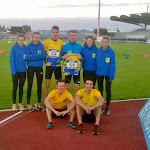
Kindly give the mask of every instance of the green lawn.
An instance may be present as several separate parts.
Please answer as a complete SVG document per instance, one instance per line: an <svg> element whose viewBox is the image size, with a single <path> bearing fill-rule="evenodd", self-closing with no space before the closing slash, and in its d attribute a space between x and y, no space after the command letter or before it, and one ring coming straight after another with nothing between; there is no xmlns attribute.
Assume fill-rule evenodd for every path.
<svg viewBox="0 0 150 150"><path fill-rule="evenodd" d="M136 98L146 98L150 97L149 87L150 79L150 58L144 58L143 59L142 54L150 54L150 45L146 44L138 44L118 43L111 43L111 47L115 50L116 54L116 58L117 70L115 79L112 84L112 99L115 100L123 99ZM10 74L9 63L9 51L14 43L16 41L12 41L9 45L7 40L0 40L0 50L6 50L6 54L0 54L0 71L1 69L0 78L0 109L9 108L11 108L12 102L11 94L12 90L12 79ZM33 88L32 92L31 103L33 104L37 102L36 89L36 80L34 80ZM25 84L24 89L24 91L23 104L26 105L26 94L27 84ZM52 79L50 91L55 88L55 83L54 76ZM125 59L124 54L128 54L130 55L128 59ZM72 83L71 89L71 93L74 94L74 89ZM83 88L83 81L81 80L81 88ZM99 48L100 44L100 43L96 44ZM82 80L82 70L81 72L81 78ZM44 84L45 80L43 83L43 90L44 88ZM83 45L83 42L80 43ZM42 102L43 104L43 100L42 98ZM45 66L44 69L45 71ZM96 87L97 89L97 84ZM105 93L104 96L105 98Z"/></svg>

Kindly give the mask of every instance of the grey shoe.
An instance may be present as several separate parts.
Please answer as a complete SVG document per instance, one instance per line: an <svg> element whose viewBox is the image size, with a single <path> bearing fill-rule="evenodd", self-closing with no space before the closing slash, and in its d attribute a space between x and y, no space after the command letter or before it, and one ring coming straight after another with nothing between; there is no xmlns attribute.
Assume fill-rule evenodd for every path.
<svg viewBox="0 0 150 150"><path fill-rule="evenodd" d="M36 103L38 104L35 104L35 110L40 110L42 108L40 103Z"/></svg>
<svg viewBox="0 0 150 150"><path fill-rule="evenodd" d="M27 108L29 111L30 112L34 111L34 108L31 106L33 105L27 104Z"/></svg>
<svg viewBox="0 0 150 150"><path fill-rule="evenodd" d="M99 126L98 125L94 125L94 128L92 132L93 135L99 135L100 134L99 130Z"/></svg>

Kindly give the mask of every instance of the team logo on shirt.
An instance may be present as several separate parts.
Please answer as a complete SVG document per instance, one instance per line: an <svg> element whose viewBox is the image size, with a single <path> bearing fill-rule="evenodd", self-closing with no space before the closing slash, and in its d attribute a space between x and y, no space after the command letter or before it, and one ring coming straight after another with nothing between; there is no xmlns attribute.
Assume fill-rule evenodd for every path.
<svg viewBox="0 0 150 150"><path fill-rule="evenodd" d="M68 54L72 54L72 51L68 51Z"/></svg>
<svg viewBox="0 0 150 150"><path fill-rule="evenodd" d="M26 54L24 54L23 57L23 59L26 59Z"/></svg>
<svg viewBox="0 0 150 150"><path fill-rule="evenodd" d="M38 54L41 54L41 50L38 50Z"/></svg>
<svg viewBox="0 0 150 150"><path fill-rule="evenodd" d="M105 61L107 63L111 62L110 61L110 58L106 58Z"/></svg>
<svg viewBox="0 0 150 150"><path fill-rule="evenodd" d="M52 63L48 62L47 61L46 66L50 66L51 64Z"/></svg>
<svg viewBox="0 0 150 150"><path fill-rule="evenodd" d="M92 55L92 58L96 58L96 54L94 52Z"/></svg>

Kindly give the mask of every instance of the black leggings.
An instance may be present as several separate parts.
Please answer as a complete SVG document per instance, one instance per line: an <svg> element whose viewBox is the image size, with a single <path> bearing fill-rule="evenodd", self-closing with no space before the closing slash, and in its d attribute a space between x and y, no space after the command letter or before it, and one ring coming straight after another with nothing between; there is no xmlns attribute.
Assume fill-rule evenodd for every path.
<svg viewBox="0 0 150 150"><path fill-rule="evenodd" d="M30 104L31 92L33 83L34 73L36 73L37 83L37 89L38 103L39 103L41 102L42 88L43 75L43 71L42 67L28 67L27 74L28 87L27 90L27 104Z"/></svg>
<svg viewBox="0 0 150 150"><path fill-rule="evenodd" d="M22 101L23 93L23 89L26 78L26 72L17 72L16 75L12 76L13 87L12 94L13 104L16 104L16 97L17 93L18 83L19 81L19 103L23 102Z"/></svg>
<svg viewBox="0 0 150 150"><path fill-rule="evenodd" d="M111 98L111 81L110 81L108 76L97 76L98 88L98 89L103 97L103 82L105 78L106 81L106 106L109 106Z"/></svg>

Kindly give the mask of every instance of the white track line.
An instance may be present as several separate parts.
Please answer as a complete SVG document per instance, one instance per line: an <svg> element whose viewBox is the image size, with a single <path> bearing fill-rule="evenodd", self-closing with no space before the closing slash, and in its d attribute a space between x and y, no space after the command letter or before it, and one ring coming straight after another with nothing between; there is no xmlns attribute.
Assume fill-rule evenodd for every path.
<svg viewBox="0 0 150 150"><path fill-rule="evenodd" d="M1 121L0 120L0 125L10 119L18 115L24 111L20 111L12 115Z"/></svg>
<svg viewBox="0 0 150 150"><path fill-rule="evenodd" d="M137 101L148 100L150 98L141 98L137 99L132 99L120 100L111 100L111 102L124 102L133 101Z"/></svg>
<svg viewBox="0 0 150 150"><path fill-rule="evenodd" d="M12 111L13 113L12 109L3 109L1 110L0 111L1 112L6 112L10 111L11 112ZM27 110L27 108L24 108L24 110ZM19 109L16 110L19 111Z"/></svg>
<svg viewBox="0 0 150 150"><path fill-rule="evenodd" d="M4 109L0 110L0 112L3 112L12 111L12 109Z"/></svg>
<svg viewBox="0 0 150 150"><path fill-rule="evenodd" d="M16 120L17 119L29 113L29 112L23 113L23 114L19 115L20 113L22 113L23 111L20 111L16 113L13 115L1 121L0 123L0 128L1 126L5 125L11 122L12 121ZM19 115L18 117L17 115ZM15 117L16 115L17 117ZM14 119L13 117L15 117ZM10 118L11 120L9 120ZM12 119L11 118L12 118ZM8 120L8 121L7 120ZM7 122L6 121L7 121Z"/></svg>

